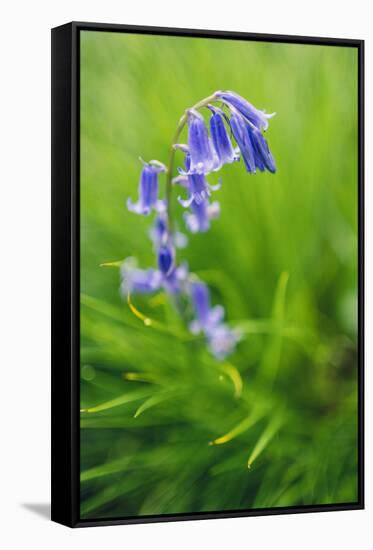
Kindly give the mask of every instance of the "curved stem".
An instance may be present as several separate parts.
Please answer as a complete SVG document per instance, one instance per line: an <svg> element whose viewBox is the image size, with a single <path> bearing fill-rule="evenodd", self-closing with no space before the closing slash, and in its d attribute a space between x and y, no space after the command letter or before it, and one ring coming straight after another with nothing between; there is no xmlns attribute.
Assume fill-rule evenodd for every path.
<svg viewBox="0 0 373 550"><path fill-rule="evenodd" d="M172 189L172 181L174 165L174 160L176 151L174 146L178 141L179 137L181 133L184 128L187 121L187 109L180 120L171 144L169 154L169 158L167 167L166 190L167 212L167 220L169 231L172 232L173 226L171 205ZM191 109L198 109L203 107L207 105L211 102L216 100L216 92L196 103Z"/></svg>

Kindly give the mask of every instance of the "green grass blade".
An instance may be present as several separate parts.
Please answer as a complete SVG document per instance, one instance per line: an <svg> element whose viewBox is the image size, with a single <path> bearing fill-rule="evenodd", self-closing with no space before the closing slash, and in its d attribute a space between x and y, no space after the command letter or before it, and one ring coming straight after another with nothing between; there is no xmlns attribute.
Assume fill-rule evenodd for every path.
<svg viewBox="0 0 373 550"><path fill-rule="evenodd" d="M263 410L257 409L251 413L248 417L244 419L226 434L215 439L208 444L210 445L219 445L224 444L234 439L246 431L254 425L263 415Z"/></svg>
<svg viewBox="0 0 373 550"><path fill-rule="evenodd" d="M147 399L136 411L134 415L134 419L138 417L147 410L171 398L175 395L175 392L169 392L165 393L161 393L153 396Z"/></svg>
<svg viewBox="0 0 373 550"><path fill-rule="evenodd" d="M144 391L146 390L140 390L129 393L124 394L114 399L105 402L99 405L87 408L81 409L81 413L95 413L100 412L120 406L143 398L149 396L150 390Z"/></svg>
<svg viewBox="0 0 373 550"><path fill-rule="evenodd" d="M241 398L243 386L243 382L240 373L236 367L227 361L220 365L219 364L219 369L227 376L229 377L233 384L234 388L234 395L237 399Z"/></svg>
<svg viewBox="0 0 373 550"><path fill-rule="evenodd" d="M283 424L284 420L282 416L277 415L267 426L259 438L252 451L248 459L247 463L249 470L254 462L268 445L272 439L279 430Z"/></svg>
<svg viewBox="0 0 373 550"><path fill-rule="evenodd" d="M285 321L285 307L286 291L289 278L289 274L286 272L282 272L279 278L274 297L272 308L272 323L278 327L278 330L272 334L263 354L261 365L260 374L262 376L269 382L273 382L277 374L280 362L283 337L283 333L282 329Z"/></svg>

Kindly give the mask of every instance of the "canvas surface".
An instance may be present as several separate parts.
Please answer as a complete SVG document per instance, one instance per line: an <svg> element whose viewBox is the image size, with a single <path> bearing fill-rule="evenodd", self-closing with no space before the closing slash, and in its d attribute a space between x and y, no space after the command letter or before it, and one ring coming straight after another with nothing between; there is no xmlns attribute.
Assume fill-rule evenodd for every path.
<svg viewBox="0 0 373 550"><path fill-rule="evenodd" d="M80 143L81 285L81 518L93 519L357 502L357 227L358 155L357 48L287 44L81 31L80 60L81 139ZM275 113L265 133L277 170L248 173L243 158L208 174L211 185L222 184L208 199L220 202L220 215L211 221L208 231L193 233L185 226L185 209L176 199L188 195L181 186L172 187L172 212L175 223L188 240L186 247L176 249L176 262L186 262L193 277L209 285L211 307L224 306L226 327L239 332L240 339L225 357L217 357L208 335L189 331L196 312L183 297L181 311L163 285L150 294L121 292L120 264L127 258L136 258L140 269L159 268L149 232L157 213L143 216L127 210L127 199L137 200L142 159L168 163L169 149L183 111L217 90L234 90L258 108ZM159 174L159 195L165 197L166 174ZM182 151L176 152L175 165L185 168ZM179 139L186 144L188 132L185 127ZM202 110L207 124L211 113Z"/></svg>

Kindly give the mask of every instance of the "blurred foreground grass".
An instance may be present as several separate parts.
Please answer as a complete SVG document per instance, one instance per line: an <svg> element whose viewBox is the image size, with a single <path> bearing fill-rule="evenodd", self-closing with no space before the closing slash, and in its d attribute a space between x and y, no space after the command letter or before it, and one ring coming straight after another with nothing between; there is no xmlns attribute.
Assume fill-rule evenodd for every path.
<svg viewBox="0 0 373 550"><path fill-rule="evenodd" d="M81 42L81 514L84 519L345 502L357 500L357 360L356 355L357 257L357 53L355 49L296 45L83 32ZM241 164L223 168L223 186L215 195L223 211L207 234L190 236L189 247L178 254L211 286L214 302L225 305L228 321L241 327L246 336L228 362L213 361L202 341L189 335L164 295L133 298L136 307L159 323L146 328L120 297L118 268L99 268L100 263L136 255L142 268L155 265L148 233L150 220L126 212L126 197L136 198L140 164L137 158L164 160L182 110L218 89L233 89L260 108L277 112L267 136L278 166L278 173L249 176ZM181 207L174 211L181 220Z"/></svg>

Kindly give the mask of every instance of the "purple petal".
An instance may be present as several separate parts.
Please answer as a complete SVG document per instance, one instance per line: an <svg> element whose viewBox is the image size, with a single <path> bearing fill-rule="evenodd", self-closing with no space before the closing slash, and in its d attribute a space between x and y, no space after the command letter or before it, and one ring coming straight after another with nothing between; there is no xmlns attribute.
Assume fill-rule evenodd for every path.
<svg viewBox="0 0 373 550"><path fill-rule="evenodd" d="M195 233L200 232L204 232L208 230L210 226L208 212L208 205L207 201L197 204L194 200L191 205L192 213L185 213L184 217L186 225L190 232Z"/></svg>
<svg viewBox="0 0 373 550"><path fill-rule="evenodd" d="M251 133L252 137L252 142L254 147L256 163L259 169L263 171L265 167L266 169L272 173L276 173L276 166L272 155L269 149L268 144L266 140L262 134L257 129L252 129Z"/></svg>
<svg viewBox="0 0 373 550"><path fill-rule="evenodd" d="M220 305L218 305L212 308L211 307L209 314L207 324L208 327L207 330L214 328L217 325L223 321L225 312L224 307Z"/></svg>
<svg viewBox="0 0 373 550"><path fill-rule="evenodd" d="M144 206L142 202L139 200L138 202L134 203L132 202L131 198L127 198L127 209L131 212L137 213L138 214L147 215L151 212L149 208Z"/></svg>
<svg viewBox="0 0 373 550"><path fill-rule="evenodd" d="M273 114L268 114L256 108L250 103L245 99L234 92L228 91L221 91L216 94L216 97L221 99L225 103L229 106L232 106L243 116L257 128L265 130L268 128L268 119L275 115Z"/></svg>
<svg viewBox="0 0 373 550"><path fill-rule="evenodd" d="M237 343L240 339L240 335L235 331L231 329L225 324L219 324L212 330L208 333L208 345L211 352L218 360L224 360L227 356L233 352Z"/></svg>
<svg viewBox="0 0 373 550"><path fill-rule="evenodd" d="M185 287L189 272L186 264L182 264L176 268L171 271L168 275L163 277L162 284L166 291L172 294L176 294L182 292Z"/></svg>
<svg viewBox="0 0 373 550"><path fill-rule="evenodd" d="M178 202L185 208L187 208L192 204L194 200L194 196L193 195L186 199L182 199L179 195L177 198Z"/></svg>
<svg viewBox="0 0 373 550"><path fill-rule="evenodd" d="M130 198L127 202L127 209L138 214L148 215L153 208L157 208L158 202L158 174L166 170L165 166L158 161L153 160L147 163L140 159L143 164L143 168L141 174L138 189L139 197L137 203L133 203Z"/></svg>
<svg viewBox="0 0 373 550"><path fill-rule="evenodd" d="M235 155L233 147L224 122L225 115L222 110L213 107L213 113L210 119L210 129L214 147L221 164L232 163L235 159Z"/></svg>
<svg viewBox="0 0 373 550"><path fill-rule="evenodd" d="M233 112L230 121L232 131L235 139L240 149L246 168L249 173L255 172L256 168L254 148L252 144L248 130L248 123L244 121L240 114Z"/></svg>
<svg viewBox="0 0 373 550"><path fill-rule="evenodd" d="M210 310L210 305L209 290L206 284L199 282L193 282L190 287L190 293L192 302L196 316L196 318L202 328L205 326L208 321Z"/></svg>
<svg viewBox="0 0 373 550"><path fill-rule="evenodd" d="M175 252L172 245L168 244L164 244L159 248L158 253L158 266L160 270L163 274L167 276L172 270L174 266Z"/></svg>
<svg viewBox="0 0 373 550"><path fill-rule="evenodd" d="M190 157L190 166L186 168L188 172L193 172L199 174L205 174L217 168L216 155L202 116L198 111L191 109L188 112L188 142Z"/></svg>

